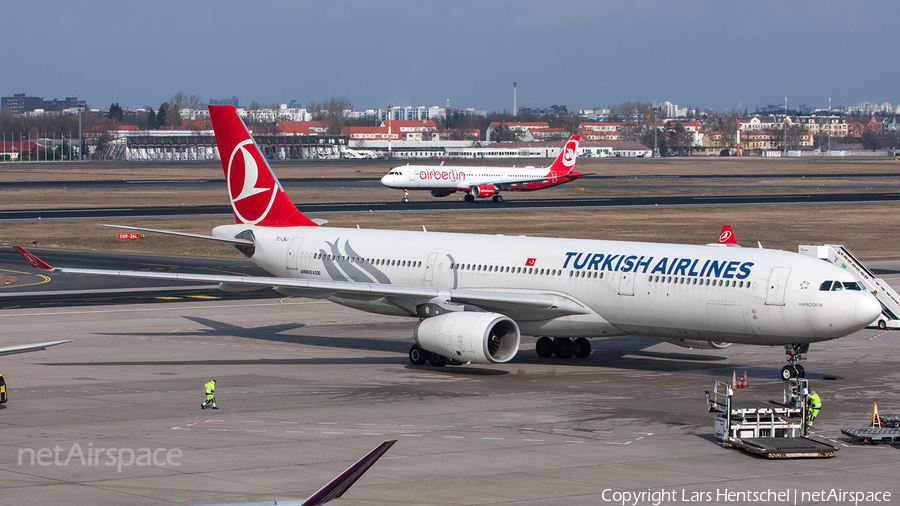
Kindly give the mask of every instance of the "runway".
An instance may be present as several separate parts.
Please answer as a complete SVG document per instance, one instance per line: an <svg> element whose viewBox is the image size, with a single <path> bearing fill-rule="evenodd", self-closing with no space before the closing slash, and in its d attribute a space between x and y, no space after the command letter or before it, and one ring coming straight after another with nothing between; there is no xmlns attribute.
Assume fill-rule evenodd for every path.
<svg viewBox="0 0 900 506"><path fill-rule="evenodd" d="M579 179L577 184L594 182L627 181L717 182L726 181L736 182L750 180L842 180L853 181L867 179L879 179L890 180L900 178L900 172L874 173L801 173L723 174L707 175L685 174L657 175L612 175L588 174ZM9 189L124 189L145 188L149 189L166 188L171 189L226 188L224 179L109 179L105 180L60 180L38 181L0 181L0 190ZM318 178L278 178L284 188L382 188L379 178L350 178L320 177Z"/></svg>
<svg viewBox="0 0 900 506"><path fill-rule="evenodd" d="M781 348L737 346L715 351L687 350L638 336L594 341L594 353L585 360L538 359L528 336L515 360L501 366L411 367L406 356L415 320L366 314L320 300L246 296L235 300L182 298L149 302L111 298L108 304L59 304L0 309L0 342L4 345L68 338L76 341L46 351L0 358L0 368L10 388L10 401L0 411L0 505L56 503L152 505L274 500L305 497L385 438L400 440L337 504L484 505L577 505L620 504L609 499L614 492L671 491L679 500L696 492L716 494L741 491L791 490L791 494L833 489L900 493L895 476L900 454L895 447L849 445L839 429L867 425L875 398L883 412L900 411L895 331L865 330L839 340L813 345L805 369L825 404L816 424L816 437L835 442L841 451L830 460L769 461L715 444L712 415L706 412L703 393L712 379L728 380L747 371L752 388L737 395L749 399L781 398L782 384L775 379L784 359ZM80 448L179 449L178 465L85 466L75 458L67 465L18 463L21 450L60 447L63 461L76 443ZM22 292L46 290L48 298L76 289L102 293L105 280L85 289L67 275ZM72 257L60 251L54 261L116 267L129 260L122 255ZM203 382L216 378L219 411L200 410ZM180 257L144 256L139 261L146 268L187 268ZM870 264L895 286L900 286L900 261ZM245 269L244 263L203 258L201 269ZM0 269L31 270L11 261L4 247Z"/></svg>
<svg viewBox="0 0 900 506"><path fill-rule="evenodd" d="M893 202L900 202L900 191L852 193L823 193L687 196L660 195L636 197L533 199L507 199L500 203L494 203L489 198L470 203L453 200L434 199L404 203L399 201L330 203L313 204L295 203L296 207L305 214L314 215L321 214L418 212L527 210L647 207L668 207L807 204L839 204ZM119 207L71 208L67 209L55 208L0 210L0 222L43 220L89 220L131 218L230 216L232 212L230 205L194 205L190 206Z"/></svg>

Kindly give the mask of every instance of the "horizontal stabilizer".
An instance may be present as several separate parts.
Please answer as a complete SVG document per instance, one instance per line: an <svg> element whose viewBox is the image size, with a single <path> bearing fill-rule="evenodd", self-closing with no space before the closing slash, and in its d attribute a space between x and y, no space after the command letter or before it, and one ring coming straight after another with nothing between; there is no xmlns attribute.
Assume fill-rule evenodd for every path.
<svg viewBox="0 0 900 506"><path fill-rule="evenodd" d="M252 240L237 238L228 238L199 234L162 230L128 226L103 224L101 226L128 230L169 235L187 238L205 240L234 245L242 245L253 246L254 244Z"/></svg>
<svg viewBox="0 0 900 506"><path fill-rule="evenodd" d="M48 347L71 342L71 338L70 340L66 340L46 342L31 344L17 345L4 347L0 347L0 356L16 354L34 351L39 351L44 350Z"/></svg>

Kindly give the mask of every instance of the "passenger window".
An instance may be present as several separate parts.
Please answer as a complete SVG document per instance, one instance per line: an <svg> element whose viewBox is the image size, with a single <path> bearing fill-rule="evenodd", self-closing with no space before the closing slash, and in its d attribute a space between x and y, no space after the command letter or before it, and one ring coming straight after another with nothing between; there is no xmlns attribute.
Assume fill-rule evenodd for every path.
<svg viewBox="0 0 900 506"><path fill-rule="evenodd" d="M839 291L843 289L841 282L834 282L832 289L832 291Z"/></svg>
<svg viewBox="0 0 900 506"><path fill-rule="evenodd" d="M822 291L830 291L832 283L832 281L825 281L820 285L819 290Z"/></svg>

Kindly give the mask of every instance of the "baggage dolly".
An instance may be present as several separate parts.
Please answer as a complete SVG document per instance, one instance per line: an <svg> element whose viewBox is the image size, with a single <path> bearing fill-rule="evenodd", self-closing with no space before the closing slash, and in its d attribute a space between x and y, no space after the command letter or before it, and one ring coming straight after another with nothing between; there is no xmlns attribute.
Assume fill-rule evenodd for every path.
<svg viewBox="0 0 900 506"><path fill-rule="evenodd" d="M722 441L724 446L739 448L750 453L772 458L833 457L838 447L808 437L806 395L809 391L807 379L794 378L785 383L783 402L779 403L772 401L740 401L733 399L733 391L730 385L724 382L712 381L711 390L706 391L709 411L719 413L715 419L715 433Z"/></svg>

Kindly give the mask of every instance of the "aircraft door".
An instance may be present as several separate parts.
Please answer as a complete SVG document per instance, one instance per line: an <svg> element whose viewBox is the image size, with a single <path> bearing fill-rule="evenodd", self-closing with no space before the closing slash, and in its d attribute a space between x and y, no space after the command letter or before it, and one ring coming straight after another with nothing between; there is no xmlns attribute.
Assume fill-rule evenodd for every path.
<svg viewBox="0 0 900 506"><path fill-rule="evenodd" d="M412 167L408 167L409 173L409 181L415 181L416 179L417 172L416 170L411 168Z"/></svg>
<svg viewBox="0 0 900 506"><path fill-rule="evenodd" d="M619 285L618 294L624 296L634 296L634 292L635 280L636 277L634 272L621 273Z"/></svg>
<svg viewBox="0 0 900 506"><path fill-rule="evenodd" d="M298 259L300 252L300 247L304 238L296 237L291 240L291 241L287 251L286 263L288 269L294 270L298 270Z"/></svg>
<svg viewBox="0 0 900 506"><path fill-rule="evenodd" d="M772 271L767 288L766 301L766 305L784 305L785 293L788 278L791 271L790 267L775 267Z"/></svg>
<svg viewBox="0 0 900 506"><path fill-rule="evenodd" d="M433 251L429 256L425 266L425 281L430 284L433 280L434 273L435 263L438 253Z"/></svg>

